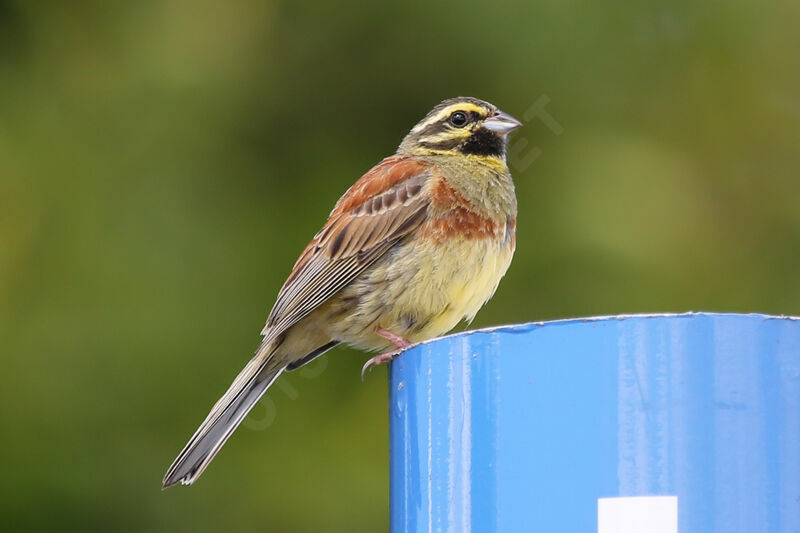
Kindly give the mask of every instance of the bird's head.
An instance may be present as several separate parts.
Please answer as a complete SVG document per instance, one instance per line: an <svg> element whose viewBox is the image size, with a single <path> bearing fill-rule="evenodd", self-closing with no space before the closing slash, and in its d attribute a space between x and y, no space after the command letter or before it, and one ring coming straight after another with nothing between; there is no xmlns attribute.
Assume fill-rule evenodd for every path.
<svg viewBox="0 0 800 533"><path fill-rule="evenodd" d="M521 126L520 122L510 115L501 111L489 103L472 97L458 97L443 101L432 109L406 136L398 149L399 153L411 155L451 154L456 155L464 154L504 159L508 133Z"/></svg>

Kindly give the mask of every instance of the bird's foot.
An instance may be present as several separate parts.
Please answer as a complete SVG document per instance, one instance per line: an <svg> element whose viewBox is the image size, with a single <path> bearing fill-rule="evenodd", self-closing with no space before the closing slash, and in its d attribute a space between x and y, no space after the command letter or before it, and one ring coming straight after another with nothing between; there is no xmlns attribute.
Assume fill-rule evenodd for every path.
<svg viewBox="0 0 800 533"><path fill-rule="evenodd" d="M391 361L400 354L404 350L400 349L398 349L388 352L382 353L366 361L362 368L361 373L362 382L365 378L366 372L374 366L378 366L382 364L387 363Z"/></svg>
<svg viewBox="0 0 800 533"><path fill-rule="evenodd" d="M366 372L375 366L390 362L412 344L410 341L385 329L379 327L375 329L376 333L386 339L397 347L398 349L382 353L370 359L363 365L361 373L362 380L364 380Z"/></svg>

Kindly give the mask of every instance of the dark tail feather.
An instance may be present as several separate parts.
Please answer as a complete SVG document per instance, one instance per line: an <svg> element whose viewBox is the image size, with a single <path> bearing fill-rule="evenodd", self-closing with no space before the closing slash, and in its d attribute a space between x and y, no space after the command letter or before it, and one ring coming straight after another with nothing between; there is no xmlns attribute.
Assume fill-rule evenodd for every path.
<svg viewBox="0 0 800 533"><path fill-rule="evenodd" d="M285 365L276 364L271 357L279 343L275 341L261 345L254 356L236 378L228 390L212 408L207 417L169 468L163 480L163 489L178 483L188 485L194 482L202 473L241 422L270 386L285 369Z"/></svg>

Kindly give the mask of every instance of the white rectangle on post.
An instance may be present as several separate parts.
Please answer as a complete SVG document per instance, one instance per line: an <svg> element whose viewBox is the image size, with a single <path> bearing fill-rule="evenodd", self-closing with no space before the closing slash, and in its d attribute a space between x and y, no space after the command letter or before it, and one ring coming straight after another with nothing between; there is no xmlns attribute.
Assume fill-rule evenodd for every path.
<svg viewBox="0 0 800 533"><path fill-rule="evenodd" d="M598 533L678 533L678 503L677 496L646 496L644 497L632 497L602 498L598 499Z"/></svg>

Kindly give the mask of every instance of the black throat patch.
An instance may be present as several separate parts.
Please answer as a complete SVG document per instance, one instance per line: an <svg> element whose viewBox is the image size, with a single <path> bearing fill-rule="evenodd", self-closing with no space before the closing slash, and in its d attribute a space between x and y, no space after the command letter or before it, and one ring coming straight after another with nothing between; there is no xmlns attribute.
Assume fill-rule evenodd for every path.
<svg viewBox="0 0 800 533"><path fill-rule="evenodd" d="M460 151L466 154L470 154L486 156L493 156L502 157L505 153L505 140L500 136L493 132L481 127L470 136L460 149Z"/></svg>

